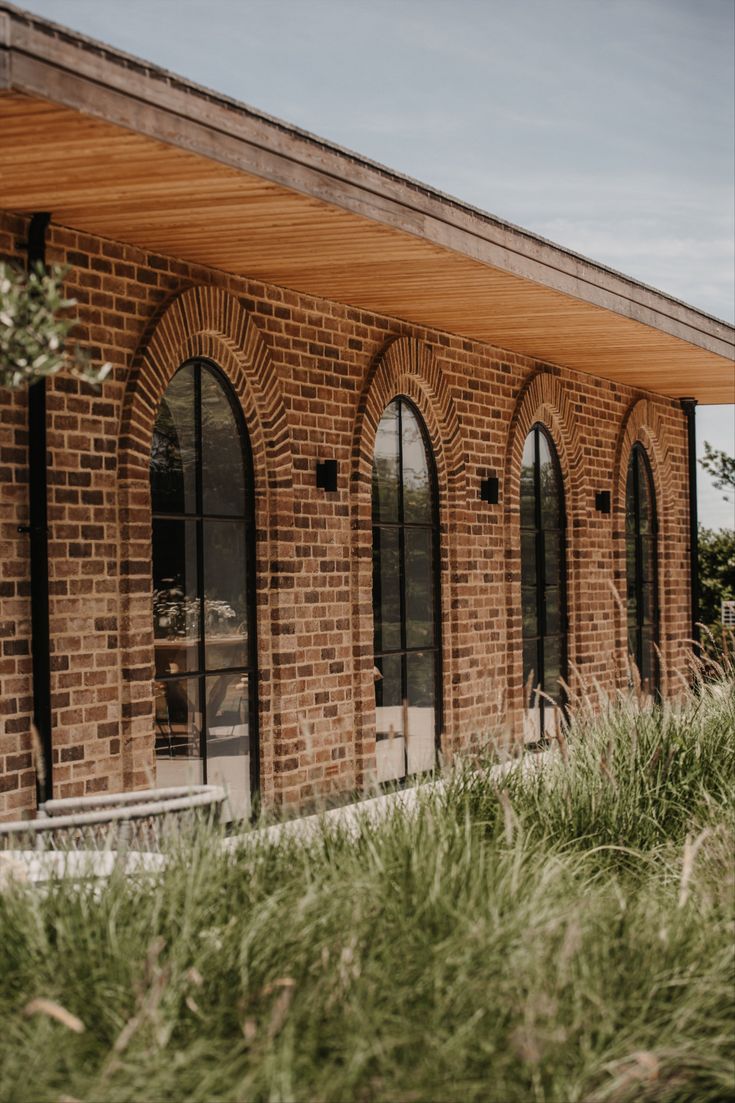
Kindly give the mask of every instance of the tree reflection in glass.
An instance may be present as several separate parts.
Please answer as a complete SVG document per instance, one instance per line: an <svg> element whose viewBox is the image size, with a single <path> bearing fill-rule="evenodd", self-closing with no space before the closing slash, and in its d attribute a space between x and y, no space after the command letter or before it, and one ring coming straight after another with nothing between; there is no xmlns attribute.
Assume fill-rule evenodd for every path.
<svg viewBox="0 0 735 1103"><path fill-rule="evenodd" d="M231 810L234 816L249 815L252 789L257 780L257 756L250 727L255 711L250 699L256 690L253 576L253 498L248 442L242 415L223 377L204 360L186 363L173 377L159 405L152 442L150 470L153 517L152 539L156 686L156 744L159 784L186 784L192 780L192 760L199 762L199 778L227 783Z"/></svg>
<svg viewBox="0 0 735 1103"><path fill-rule="evenodd" d="M399 518L399 502L400 436L399 413L397 404L393 403L385 411L378 426L375 443L372 473L372 504L374 521L397 522Z"/></svg>
<svg viewBox="0 0 735 1103"><path fill-rule="evenodd" d="M409 404L403 402L400 407L401 433L401 454L403 513L403 522L414 522L431 525L433 507L429 466L424 433L415 414Z"/></svg>
<svg viewBox="0 0 735 1103"><path fill-rule="evenodd" d="M198 566L196 521L158 517L153 520L152 554L153 568L153 603L156 676L163 676L192 671L198 668L200 632L200 603L198 595Z"/></svg>
<svg viewBox="0 0 735 1103"><path fill-rule="evenodd" d="M375 647L376 653L401 648L400 535L398 527L376 526L374 530L373 547L373 581L374 589L373 606Z"/></svg>
<svg viewBox="0 0 735 1103"><path fill-rule="evenodd" d="M154 684L156 739L155 748L159 766L157 782L161 786L199 784L203 781L203 764L201 750L201 723L200 684L197 678L170 678L165 680L157 679ZM160 770L161 761L169 763L169 770L164 765L162 777Z"/></svg>
<svg viewBox="0 0 735 1103"><path fill-rule="evenodd" d="M245 474L240 436L233 408L229 401L223 401L222 386L212 373L204 371L201 375L201 430L203 511L209 515L242 516L246 499Z"/></svg>
<svg viewBox="0 0 735 1103"><path fill-rule="evenodd" d="M246 530L242 523L206 519L203 525L204 608L205 664L207 669L243 668L247 666L248 648L248 606Z"/></svg>
<svg viewBox="0 0 735 1103"><path fill-rule="evenodd" d="M377 429L372 478L374 647L376 678L376 752L378 781L395 780L434 768L438 727L437 689L440 657L437 622L438 604L438 533L434 467L422 421L407 399L397 398L386 408Z"/></svg>
<svg viewBox="0 0 735 1103"><path fill-rule="evenodd" d="M150 466L151 487L154 511L190 513L196 509L196 461L195 396L194 366L190 364L184 366L174 375L159 406L152 439Z"/></svg>

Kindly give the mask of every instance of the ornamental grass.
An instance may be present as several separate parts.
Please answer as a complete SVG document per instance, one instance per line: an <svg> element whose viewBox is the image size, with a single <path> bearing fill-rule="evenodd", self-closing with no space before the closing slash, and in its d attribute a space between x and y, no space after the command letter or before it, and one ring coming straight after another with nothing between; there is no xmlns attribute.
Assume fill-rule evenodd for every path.
<svg viewBox="0 0 735 1103"><path fill-rule="evenodd" d="M93 883L56 880L41 888L6 880L0 895L0 943L4 973L0 994L0 1099L11 1101L330 1101L627 1101L726 1100L735 1094L734 870L735 686L731 671L719 671L671 705L652 707L631 696L580 707L557 752L501 777L455 768L444 787L421 796L414 814L397 809L354 834L326 824L316 837L249 838L231 850L223 849L221 832L205 825L170 848L167 867L158 875Z"/></svg>

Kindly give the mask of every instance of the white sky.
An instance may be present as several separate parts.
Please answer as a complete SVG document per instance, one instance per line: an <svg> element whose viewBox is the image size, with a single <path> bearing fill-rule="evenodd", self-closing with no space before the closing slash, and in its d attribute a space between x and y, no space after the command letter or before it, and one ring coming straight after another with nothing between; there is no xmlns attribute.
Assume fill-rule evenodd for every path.
<svg viewBox="0 0 735 1103"><path fill-rule="evenodd" d="M165 67L339 143L676 296L729 322L735 313L735 7L731 0L279 0L20 0L22 6ZM735 453L735 407L701 407L697 414L698 439ZM700 520L711 527L735 526L735 507L699 473Z"/></svg>

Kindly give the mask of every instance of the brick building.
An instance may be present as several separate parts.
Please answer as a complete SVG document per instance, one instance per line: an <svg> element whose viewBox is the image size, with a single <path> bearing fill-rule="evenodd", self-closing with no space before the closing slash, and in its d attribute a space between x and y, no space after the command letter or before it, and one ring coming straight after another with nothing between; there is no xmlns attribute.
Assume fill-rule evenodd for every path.
<svg viewBox="0 0 735 1103"><path fill-rule="evenodd" d="M256 789L265 801L303 807L315 799L418 773L505 730L530 743L549 736L572 695L628 685L632 654L646 689L670 693L687 662L693 607L690 561L695 513L690 477L694 402L733 401L733 328L636 282L259 113L0 2L0 258L27 265L29 252L68 267L67 291L78 300L79 342L114 369L99 391L68 377L0 396L0 815L12 819L37 801L30 724L34 713L51 762L47 787L57 796L221 777L243 813Z"/></svg>

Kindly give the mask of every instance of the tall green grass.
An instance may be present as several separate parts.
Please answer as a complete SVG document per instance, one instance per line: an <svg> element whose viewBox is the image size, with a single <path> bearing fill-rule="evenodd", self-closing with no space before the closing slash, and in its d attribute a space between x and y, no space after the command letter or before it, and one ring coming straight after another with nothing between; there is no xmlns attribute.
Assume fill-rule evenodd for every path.
<svg viewBox="0 0 735 1103"><path fill-rule="evenodd" d="M252 844L226 854L215 831L204 829L175 848L161 877L132 881L117 875L101 887L55 883L46 891L11 885L1 895L0 1098L13 1101L412 1100L523 1101L726 1100L735 1093L733 996L735 688L730 680L700 687L679 706L648 710L626 701L576 725L552 763L514 771L500 781L458 770L443 791L423 798L414 817L397 811L354 838L327 827L317 839ZM83 1021L82 1034L45 1013L23 1014L31 999L50 999Z"/></svg>

